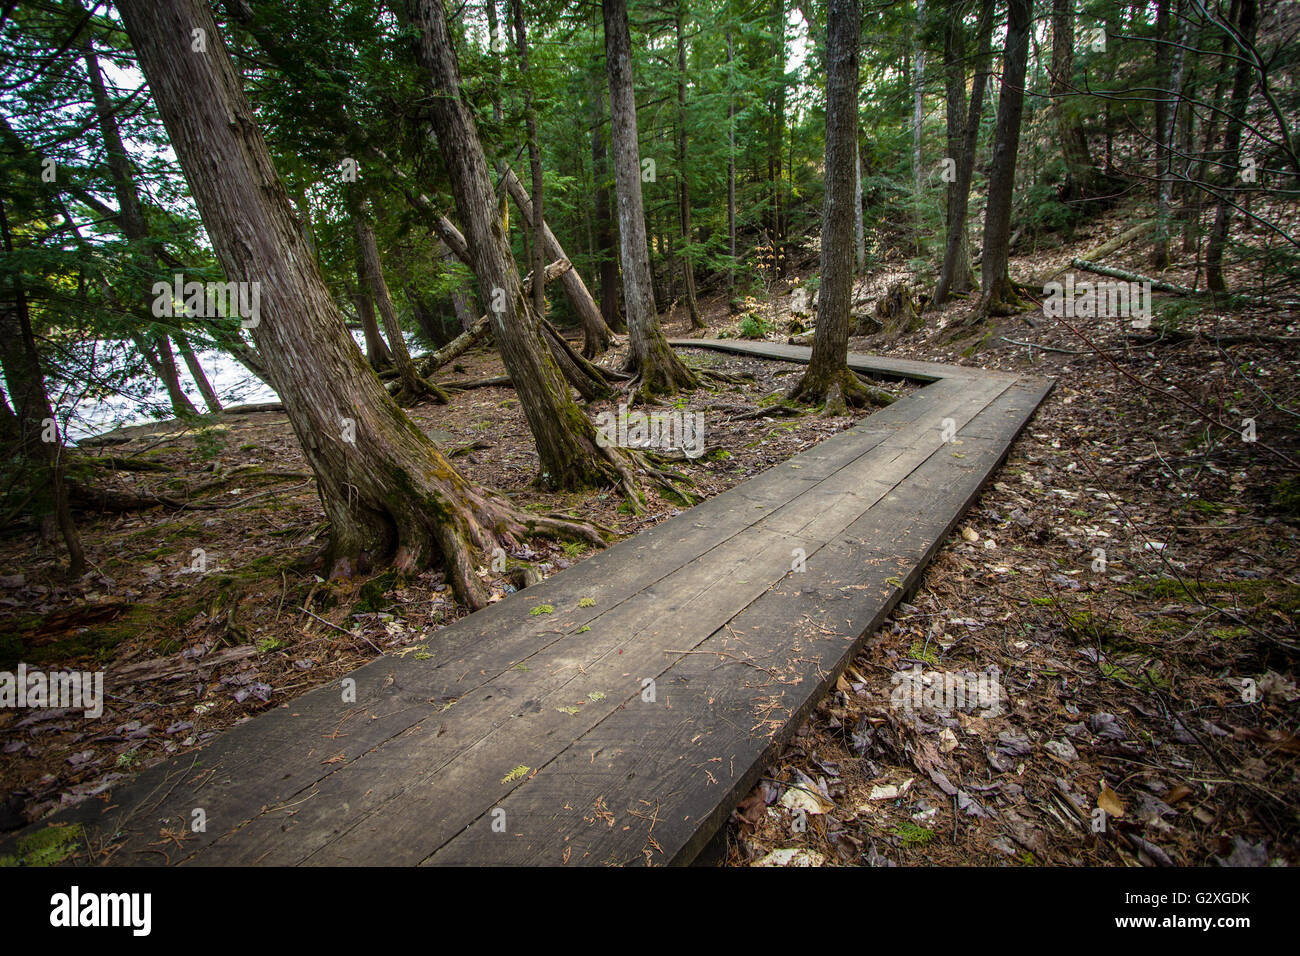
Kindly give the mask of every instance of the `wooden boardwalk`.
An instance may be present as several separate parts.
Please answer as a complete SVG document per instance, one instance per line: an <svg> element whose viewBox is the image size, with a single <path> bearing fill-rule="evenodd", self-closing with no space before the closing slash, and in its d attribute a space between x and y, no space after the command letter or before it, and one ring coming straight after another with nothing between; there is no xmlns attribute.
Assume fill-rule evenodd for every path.
<svg viewBox="0 0 1300 956"><path fill-rule="evenodd" d="M1052 383L982 370L852 355L851 366L869 374L930 382L925 387L775 468L430 636L427 655L384 656L353 672L355 703L344 703L339 683L321 687L222 734L201 749L147 770L103 800L90 799L53 819L84 824L93 847L113 847L112 864L487 864L578 865L687 863L698 853L860 647L909 588L1002 459ZM805 362L810 349L765 343L683 340L674 345ZM194 833L190 825L201 808L207 830Z"/></svg>

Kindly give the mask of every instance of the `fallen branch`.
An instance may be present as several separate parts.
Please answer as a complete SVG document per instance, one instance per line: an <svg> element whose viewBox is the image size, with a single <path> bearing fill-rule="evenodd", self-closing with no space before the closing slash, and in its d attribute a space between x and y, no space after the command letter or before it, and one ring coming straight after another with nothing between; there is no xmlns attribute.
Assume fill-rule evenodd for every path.
<svg viewBox="0 0 1300 956"><path fill-rule="evenodd" d="M1191 341L1203 341L1222 345L1245 344L1293 344L1300 343L1300 336L1286 336L1258 333L1215 335L1200 331L1190 332L1168 330L1157 334L1148 335L1132 334L1128 335L1129 341L1142 345L1175 344Z"/></svg>
<svg viewBox="0 0 1300 956"><path fill-rule="evenodd" d="M83 461L87 463L113 471L152 472L175 472L175 468L164 463L138 458L123 458L110 456L91 456L75 460L74 464Z"/></svg>
<svg viewBox="0 0 1300 956"><path fill-rule="evenodd" d="M221 650L193 659L185 657L183 652L159 659L142 661L113 668L112 673L115 685L128 681L155 680L192 673L202 668L212 668L254 656L259 652L254 645L240 645L235 647Z"/></svg>
<svg viewBox="0 0 1300 956"><path fill-rule="evenodd" d="M456 458L478 450L486 450L492 447L490 443L483 440L476 440L474 442L451 449L447 454L447 458Z"/></svg>
<svg viewBox="0 0 1300 956"><path fill-rule="evenodd" d="M441 349L415 360L417 370L421 376L427 377L471 348L489 329L489 315L483 315L466 330ZM566 259L560 259L546 266L544 282L552 281L572 268L572 264ZM528 296L532 285L532 272L523 281L523 293Z"/></svg>

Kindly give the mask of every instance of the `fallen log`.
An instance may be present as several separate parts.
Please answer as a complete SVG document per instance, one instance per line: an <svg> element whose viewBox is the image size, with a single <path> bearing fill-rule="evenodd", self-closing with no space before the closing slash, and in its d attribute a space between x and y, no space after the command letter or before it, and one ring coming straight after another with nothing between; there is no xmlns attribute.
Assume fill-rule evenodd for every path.
<svg viewBox="0 0 1300 956"><path fill-rule="evenodd" d="M112 673L115 686L133 681L148 681L186 676L255 656L259 652L254 645L240 645L235 647L215 651L196 658L184 652L157 659L141 661L114 668Z"/></svg>
<svg viewBox="0 0 1300 956"><path fill-rule="evenodd" d="M1076 258L1090 262L1095 262L1116 251L1152 229L1156 222L1152 220L1138 225L1126 230L1099 246ZM1066 272L1071 265L1067 265L1046 277L1039 285L1044 285Z"/></svg>
<svg viewBox="0 0 1300 956"><path fill-rule="evenodd" d="M280 402L266 402L232 406L223 409L222 415L238 415L253 414L265 412L284 412L284 405Z"/></svg>
<svg viewBox="0 0 1300 956"><path fill-rule="evenodd" d="M176 470L173 466L160 462L133 457L117 457L110 455L106 456L87 456L75 459L75 463L84 463L114 471L151 472L155 473L172 472Z"/></svg>
<svg viewBox="0 0 1300 956"><path fill-rule="evenodd" d="M1183 286L1155 279L1139 274L1105 266L1082 258L1073 258L1070 263L1074 268L1130 282L1143 283L1149 283L1152 289L1180 295L1197 295L1196 290Z"/></svg>
<svg viewBox="0 0 1300 956"><path fill-rule="evenodd" d="M449 390L466 390L483 387L504 386L509 386L513 383L508 375L490 376L472 380L452 381L441 383L443 388Z"/></svg>
<svg viewBox="0 0 1300 956"><path fill-rule="evenodd" d="M1123 232L1078 258L1088 261L1097 261L1114 252L1153 229L1156 221L1152 220L1137 225Z"/></svg>

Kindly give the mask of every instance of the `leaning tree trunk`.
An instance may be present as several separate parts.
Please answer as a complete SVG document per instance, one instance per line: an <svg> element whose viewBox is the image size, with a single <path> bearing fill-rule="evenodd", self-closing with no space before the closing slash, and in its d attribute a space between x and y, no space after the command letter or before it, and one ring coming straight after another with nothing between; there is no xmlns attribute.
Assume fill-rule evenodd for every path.
<svg viewBox="0 0 1300 956"><path fill-rule="evenodd" d="M967 228L969 201L980 124L991 56L991 39L995 0L982 0L977 36L977 51L969 107L963 127L963 141L955 157L957 161L956 179L952 186L943 262L932 302L935 307L943 304L952 293L964 293L973 290L974 280L969 263Z"/></svg>
<svg viewBox="0 0 1300 956"><path fill-rule="evenodd" d="M475 549L509 548L530 532L578 534L599 541L590 527L526 515L505 500L467 482L387 394L351 338L312 257L209 8L203 0L118 0L117 6L216 253L231 282L261 282L261 309L252 332L312 471L331 529L331 575L349 574L390 556L399 568L421 567L441 555L452 590L471 607L484 607L489 595L476 573ZM196 28L207 38L207 54L195 56L190 41Z"/></svg>
<svg viewBox="0 0 1300 956"><path fill-rule="evenodd" d="M406 9L415 29L416 57L428 87L430 119L440 145L464 232L467 250L491 316L493 334L535 440L540 460L540 480L547 486L572 489L619 483L634 501L639 495L627 460L616 449L600 447L593 424L571 398L567 386L543 337L542 323L524 293L496 207L486 160L472 115L460 96L461 76L440 0L406 0Z"/></svg>
<svg viewBox="0 0 1300 956"><path fill-rule="evenodd" d="M150 234L123 141L116 120L116 111L109 99L92 40L87 39L83 46L83 58L90 84L96 119L104 142L106 159L114 194L119 206L118 220L124 235L141 250L146 250L156 265L162 267L164 258L160 240ZM141 346L144 355L166 388L173 412L177 417L195 416L197 411L181 387L170 340L164 332L156 332L151 347ZM145 271L149 266L137 252L136 268Z"/></svg>
<svg viewBox="0 0 1300 956"><path fill-rule="evenodd" d="M1008 24L994 146L989 182L982 251L982 295L975 311L976 316L1012 314L1020 303L1009 275L1009 251L1013 192L1023 104L1029 40L1031 0L1008 0Z"/></svg>
<svg viewBox="0 0 1300 956"><path fill-rule="evenodd" d="M577 269L568 269L559 280L568 301L578 315L584 331L584 354L589 358L608 348L612 337L611 330ZM505 178L506 187L519 210L527 228L535 229L537 225L530 196L516 174L508 167L503 167L502 172ZM547 223L543 220L541 224L541 234L544 240L546 253L552 260L570 259Z"/></svg>
<svg viewBox="0 0 1300 956"><path fill-rule="evenodd" d="M612 140L626 318L629 328L629 348L626 369L639 377L638 389L641 395L669 394L698 385L698 379L671 350L660 326L655 303L646 234L631 57L631 45L626 0L603 0L606 58L610 92Z"/></svg>
<svg viewBox="0 0 1300 956"><path fill-rule="evenodd" d="M791 392L791 399L809 403L823 402L838 388L847 403L861 407L872 395L847 366L848 343L853 277L855 170L859 62L860 0L829 0L826 54L827 92L825 174L826 182L821 239L821 283L817 305L816 326L811 357L804 375Z"/></svg>
<svg viewBox="0 0 1300 956"><path fill-rule="evenodd" d="M32 328L26 295L19 273L15 271L6 289L0 291L0 366L14 411L10 427L16 426L18 451L35 469L44 466L45 476L32 475L34 501L48 501L69 553L69 577L75 579L85 571L85 558L78 531L72 517L65 476L63 436L59 433L48 395ZM14 248L4 203L0 197L0 237L6 254L12 256Z"/></svg>
<svg viewBox="0 0 1300 956"><path fill-rule="evenodd" d="M366 346L365 354L368 362L372 369L377 372L393 366L393 356L379 330L375 314L373 298L363 257L358 248L356 258L357 289L353 297L358 319L361 325Z"/></svg>
<svg viewBox="0 0 1300 956"><path fill-rule="evenodd" d="M609 396L609 379L604 371L570 350L557 335L548 337L547 343L566 380L587 400ZM476 267L464 235L444 216L438 214L428 197L411 189L404 189L407 197L415 207L428 216L430 226L437 237L463 262L474 272ZM522 210L531 208L527 203L527 196L517 178L506 168L506 181ZM590 303L590 295L579 281L583 297ZM599 318L593 303L588 311ZM571 267L560 271L566 279ZM559 248L552 235L553 248ZM522 191L515 195L514 189Z"/></svg>
<svg viewBox="0 0 1300 956"><path fill-rule="evenodd" d="M158 373L168 394L173 413L180 418L197 416L197 410L181 386L170 339L166 333L160 332L155 334L153 343Z"/></svg>
<svg viewBox="0 0 1300 956"><path fill-rule="evenodd" d="M179 330L174 333L179 350L192 378L200 393L209 412L213 414L219 414L223 410L219 399L204 371L185 333Z"/></svg>
<svg viewBox="0 0 1300 956"><path fill-rule="evenodd" d="M410 356L383 271L368 204L366 200L356 200L353 205L352 216L367 285L376 309L382 320L394 363L401 383L398 404L411 404L426 396L433 397L437 402L446 403L448 399L446 393L420 376Z"/></svg>

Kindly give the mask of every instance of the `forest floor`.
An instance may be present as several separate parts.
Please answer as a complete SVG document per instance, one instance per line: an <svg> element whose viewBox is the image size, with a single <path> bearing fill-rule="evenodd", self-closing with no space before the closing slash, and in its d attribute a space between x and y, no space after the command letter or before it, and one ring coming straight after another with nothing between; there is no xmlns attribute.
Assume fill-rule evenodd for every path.
<svg viewBox="0 0 1300 956"><path fill-rule="evenodd" d="M969 303L926 314L921 331L853 339L853 350L1054 376L1058 384L912 595L874 637L716 840L709 860L734 864L1263 864L1300 862L1300 693L1295 686L1300 620L1296 413L1300 366L1295 313L1216 311L1157 294L1159 342L1134 342L1116 319L1053 320L1036 311L952 336ZM302 568L323 531L321 507L284 415L266 413L136 427L129 443L90 449L77 474L102 486L186 504L81 517L91 573L71 586L59 574L60 547L33 532L0 539L0 665L105 670L106 714L91 726L70 712L0 710L0 828L12 828L105 789L128 772L199 745L217 732L344 674L380 653L404 654L460 614L438 573L326 582ZM681 504L653 496L644 514L630 515L614 493L550 495L530 485L538 464L519 404L508 387L459 391L449 406L420 405L411 414L472 480L504 490L525 508L579 515L629 535L677 513ZM800 366L686 350L687 361L755 380L697 393L682 407L706 412L708 453L680 466L709 497L849 426L860 416L741 417L773 406ZM1001 675L1001 706L948 711L899 707L890 698L916 673L988 672ZM1129 223L1116 214L1064 245L1013 259L1012 274L1032 287ZM583 559L587 550L534 541L501 576L482 569L497 595L521 585L525 566L545 576ZM498 357L480 350L438 374L441 382L502 374ZM722 296L704 303L708 335L739 334L741 319ZM904 259L875 268L858 290L869 301L906 273ZM754 295L784 335L793 284ZM1144 273L1137 244L1106 261ZM669 335L688 335L680 308L665 316ZM1241 439L1242 419L1255 419L1255 442ZM1160 278L1191 284L1176 267Z"/></svg>
<svg viewBox="0 0 1300 956"><path fill-rule="evenodd" d="M1157 292L1151 331L1134 333L1117 319L1051 319L1040 310L953 334L972 304L960 301L927 315L921 331L851 339L851 350L1052 376L1057 383L1003 466L928 568L917 591L872 639L712 846L713 860L763 865L1294 865L1300 862L1300 693L1295 685L1300 634L1300 429L1300 318L1294 310L1221 311ZM1013 259L1012 275L1032 288L1131 223L1111 216L1069 245ZM985 673L993 665L1000 675L1002 701L996 712L975 701L948 710L900 706L942 687L945 675ZM1149 275L1140 242L1106 259L1106 264ZM902 261L863 282L868 299L907 274ZM1159 278L1190 287L1191 271L1172 268ZM1255 419L1254 443L1242 439L1246 418Z"/></svg>

